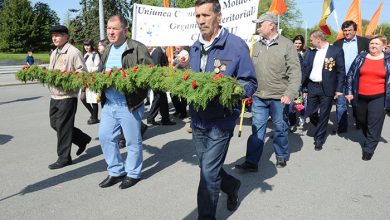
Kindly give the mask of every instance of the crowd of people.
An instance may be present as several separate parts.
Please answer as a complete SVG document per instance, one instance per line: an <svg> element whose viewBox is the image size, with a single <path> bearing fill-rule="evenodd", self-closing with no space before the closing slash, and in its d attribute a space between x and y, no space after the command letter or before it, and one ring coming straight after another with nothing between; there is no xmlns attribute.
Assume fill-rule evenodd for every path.
<svg viewBox="0 0 390 220"><path fill-rule="evenodd" d="M277 168L286 167L290 156L288 134L306 123L306 118L315 126L314 150L321 151L325 144L330 113L335 99L337 124L333 133L340 134L348 131L348 106L352 103L355 126L363 131L362 160L370 160L379 142L386 113L390 112L390 54L386 51L387 39L382 36L375 36L369 39L356 35L356 22L346 20L342 26L344 37L333 44L327 43L325 34L318 29L310 34L311 49L305 46L305 39L301 34L289 40L279 33L277 28L278 18L273 14L268 12L261 15L255 21L260 38L254 45L251 57L247 43L221 26L221 6L218 0L197 0L195 6L195 18L200 31L199 39L190 47L176 46L174 59L169 61L163 47L149 46L128 38L128 22L121 14L110 17L107 23L107 41L100 41L96 52L94 42L88 39L84 41L84 55L69 43L68 29L61 25L53 26L50 31L56 49L51 53L49 69L72 71L86 71L96 74L116 68L129 68L139 64L168 65L181 69L189 68L195 72L213 72L233 77L243 84L244 94L243 99L252 101L250 109L252 116L252 133L247 140L245 162L235 165L236 169L246 172L257 172L263 149L268 121L272 121L272 136ZM111 87L97 93L90 91L65 91L57 87L50 86L50 124L57 134L57 161L49 165L49 169L58 169L72 164L71 151L72 142L79 147L75 155L82 154L91 140L90 136L74 126L78 96L90 114L87 124L99 124L99 139L104 158L107 164L108 175L98 186L105 188L120 183L119 188L124 189L134 186L141 180L143 160L142 136L148 126L142 122L145 110L145 101L150 91L140 89L133 93L124 94ZM172 96L172 102L176 110L173 115L181 119L191 116L191 133L200 168L200 178L197 197L199 219L215 219L220 190L228 195L226 207L232 212L238 207L238 192L241 186L241 181L225 171L223 166L241 107L237 106L232 109L226 109L216 100L211 101L205 109L196 109L183 98ZM150 125L176 125L175 121L170 118L167 93L163 91L152 91L154 98L145 121ZM121 158L120 147L127 148L127 159ZM101 103L100 120L98 116L98 103ZM155 120L159 112L161 116L161 123ZM297 110L297 102L306 107ZM31 59L25 61L30 64Z"/></svg>

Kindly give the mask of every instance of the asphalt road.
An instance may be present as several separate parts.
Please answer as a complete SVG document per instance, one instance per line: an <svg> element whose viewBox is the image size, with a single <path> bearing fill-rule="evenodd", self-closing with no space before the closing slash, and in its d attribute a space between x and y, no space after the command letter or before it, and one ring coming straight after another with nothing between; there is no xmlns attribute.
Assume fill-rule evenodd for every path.
<svg viewBox="0 0 390 220"><path fill-rule="evenodd" d="M80 103L76 117L76 125L94 138L85 152L79 157L75 156L76 146L72 150L73 165L57 170L50 170L46 167L56 160L56 137L54 131L50 128L48 115L50 98L46 87L36 84L0 87L0 219L157 219L196 219L196 194L199 177L199 170L190 134L185 131L188 126L189 118L182 121L175 119L177 126L153 126L145 133L143 180L133 187L125 190L119 189L117 185L103 190L97 185L107 176L106 167L97 137L98 125L87 125L88 114L86 109ZM236 128L225 163L226 170L243 181L238 195L241 202L237 211L229 212L226 208L226 196L222 193L218 204L217 219L386 219L390 219L390 164L389 160L390 152L390 122L387 117L382 134L382 139L372 160L367 162L361 160L361 148L358 142L362 139L362 133L351 127L348 133L342 136L329 136L323 150L319 152L314 151L313 140L310 136L314 133L311 125L306 126L307 130L301 130L289 135L291 157L286 168L275 168L275 158L272 147L272 139L267 138L258 173L245 174L234 169L234 164L243 162L246 148L246 141L250 133L250 113L246 113L242 137L237 137L238 127ZM335 115L333 110L329 127L329 132ZM127 150L122 150L124 157ZM271 134L268 128L267 135Z"/></svg>

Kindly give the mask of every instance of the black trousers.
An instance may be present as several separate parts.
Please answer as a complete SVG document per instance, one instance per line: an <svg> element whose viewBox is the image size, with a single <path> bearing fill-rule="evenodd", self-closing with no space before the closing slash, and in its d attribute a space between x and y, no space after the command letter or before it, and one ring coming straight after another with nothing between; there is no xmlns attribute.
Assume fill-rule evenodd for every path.
<svg viewBox="0 0 390 220"><path fill-rule="evenodd" d="M87 109L90 113L91 116L89 117L92 119L98 119L98 104L96 103L87 103L86 99L85 94L81 96L80 95L80 99L82 103ZM84 91L83 93L85 93Z"/></svg>
<svg viewBox="0 0 390 220"><path fill-rule="evenodd" d="M324 144L326 139L326 134L330 113L332 106L333 100L333 96L330 97L325 95L322 86L322 84L309 82L308 85L308 92L307 103L306 116L309 117L311 122L316 126L316 130L314 136L314 140L315 144ZM317 113L319 108L319 114Z"/></svg>
<svg viewBox="0 0 390 220"><path fill-rule="evenodd" d="M358 96L356 112L357 120L361 126L363 133L365 137L365 140L363 144L363 151L370 153L374 153L375 150L379 142L385 118L385 112L384 108L385 98L384 93L379 95L368 96L360 95Z"/></svg>
<svg viewBox="0 0 390 220"><path fill-rule="evenodd" d="M169 108L168 103L167 96L166 92L157 90L158 91L153 91L154 97L149 114L147 118L150 120L155 118L157 115L159 110L162 118L162 121L169 121Z"/></svg>
<svg viewBox="0 0 390 220"><path fill-rule="evenodd" d="M186 115L187 113L187 103L186 99L171 95L172 101L172 102L177 113Z"/></svg>
<svg viewBox="0 0 390 220"><path fill-rule="evenodd" d="M73 143L79 146L87 143L89 136L74 126L75 116L77 109L77 98L68 98L66 99L57 100L55 99L51 99L50 104L49 117L50 115L50 124L52 128L56 131L57 135L57 153L59 161L67 161L72 160L70 156L72 143Z"/></svg>

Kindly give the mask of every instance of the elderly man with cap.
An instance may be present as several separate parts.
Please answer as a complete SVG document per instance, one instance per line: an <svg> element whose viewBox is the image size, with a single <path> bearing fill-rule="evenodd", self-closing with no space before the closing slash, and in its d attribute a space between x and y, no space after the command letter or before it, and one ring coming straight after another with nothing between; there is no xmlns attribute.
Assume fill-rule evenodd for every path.
<svg viewBox="0 0 390 220"><path fill-rule="evenodd" d="M273 146L276 156L276 167L281 168L286 166L286 163L289 159L288 136L288 106L293 99L298 96L298 92L301 80L301 69L297 51L291 40L278 34L277 25L277 17L271 13L267 12L254 21L258 25L257 30L261 37L259 41L254 44L252 59L255 69L259 85L257 90L253 96L252 111L253 116L252 121L252 134L247 140L246 162L234 166L238 169L250 172L257 172L260 159L262 154L267 126L268 117L271 116L273 124Z"/></svg>
<svg viewBox="0 0 390 220"><path fill-rule="evenodd" d="M50 125L57 133L57 150L58 160L49 166L49 169L58 169L72 164L71 153L72 142L79 147L75 155L80 155L85 149L87 144L91 141L91 137L74 126L75 116L77 109L77 102L78 90L74 90L66 91L59 87L49 86L50 94L51 92L50 109ZM53 43L56 48L51 54L50 59L49 69L52 70L69 71L74 72L87 70L82 53L68 42L69 39L68 30L65 26L59 25L51 27L50 31Z"/></svg>

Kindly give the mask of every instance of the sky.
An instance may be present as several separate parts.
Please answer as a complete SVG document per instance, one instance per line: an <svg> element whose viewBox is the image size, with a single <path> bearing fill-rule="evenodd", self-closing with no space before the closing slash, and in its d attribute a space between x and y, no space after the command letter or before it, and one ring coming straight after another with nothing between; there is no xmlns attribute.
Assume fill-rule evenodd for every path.
<svg viewBox="0 0 390 220"><path fill-rule="evenodd" d="M296 0L297 7L301 12L303 21L301 26L305 28L306 24L309 29L310 28L317 24L321 18L322 14L322 8L323 0ZM48 4L52 10L56 11L60 19L61 24L64 20L65 16L68 9L81 9L81 7L78 0L30 0L34 4L39 1ZM360 0L361 4L362 18L368 20L370 20L372 16L377 9L382 0ZM335 9L338 18L339 27L346 16L345 15L349 7L353 0L333 0ZM379 22L380 23L387 22L385 23L390 23L390 13L384 13L390 11L390 0L383 0L384 4ZM336 21L334 17L334 12L328 18L327 22L333 29L337 29Z"/></svg>

